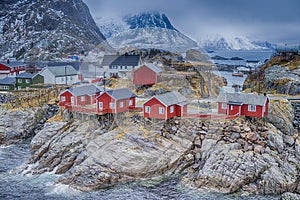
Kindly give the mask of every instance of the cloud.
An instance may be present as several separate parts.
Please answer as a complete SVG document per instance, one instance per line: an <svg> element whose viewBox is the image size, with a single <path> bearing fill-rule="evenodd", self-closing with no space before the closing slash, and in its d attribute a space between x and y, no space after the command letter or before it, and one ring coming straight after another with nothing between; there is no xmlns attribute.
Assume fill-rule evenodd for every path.
<svg viewBox="0 0 300 200"><path fill-rule="evenodd" d="M171 0L108 0L84 0L88 5L93 16L97 17L106 16L131 14L148 11L160 11L165 13L176 28L193 38L198 39L208 34L241 35L253 38L257 38L257 40L267 40L273 42L280 42L286 40L293 42L300 42L298 37L300 32L299 28L300 18L300 1L296 0L253 0L249 1L233 0L228 1L220 0L181 0L177 1Z"/></svg>

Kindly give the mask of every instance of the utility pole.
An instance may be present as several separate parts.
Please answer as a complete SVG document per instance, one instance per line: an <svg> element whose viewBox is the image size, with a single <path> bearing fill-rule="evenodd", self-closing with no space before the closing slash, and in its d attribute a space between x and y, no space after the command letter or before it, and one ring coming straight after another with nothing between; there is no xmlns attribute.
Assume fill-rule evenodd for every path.
<svg viewBox="0 0 300 200"><path fill-rule="evenodd" d="M105 71L103 74L103 80L104 92L106 91L105 86L106 82L105 77L106 79L105 75Z"/></svg>
<svg viewBox="0 0 300 200"><path fill-rule="evenodd" d="M67 71L66 66L64 66L65 72L65 83L67 86L67 75L66 71L66 69Z"/></svg>

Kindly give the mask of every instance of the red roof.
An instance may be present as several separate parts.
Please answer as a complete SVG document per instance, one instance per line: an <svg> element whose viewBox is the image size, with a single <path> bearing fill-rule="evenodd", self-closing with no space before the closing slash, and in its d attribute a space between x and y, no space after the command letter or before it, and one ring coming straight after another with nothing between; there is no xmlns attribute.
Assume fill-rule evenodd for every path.
<svg viewBox="0 0 300 200"><path fill-rule="evenodd" d="M0 64L0 70L10 70L10 67L7 66L3 64Z"/></svg>

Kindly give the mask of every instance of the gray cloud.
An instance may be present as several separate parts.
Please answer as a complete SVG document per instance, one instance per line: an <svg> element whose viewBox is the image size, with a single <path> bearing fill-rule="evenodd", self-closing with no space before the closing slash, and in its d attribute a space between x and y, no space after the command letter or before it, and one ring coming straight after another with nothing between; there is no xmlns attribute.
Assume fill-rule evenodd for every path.
<svg viewBox="0 0 300 200"><path fill-rule="evenodd" d="M147 11L160 11L165 13L176 28L195 39L199 39L205 35L214 34L238 36L246 36L256 40L266 40L278 43L300 43L300 11L299 13L300 4L300 0L253 0L249 1L243 0L232 0L228 1L222 0L181 0L177 1L171 0L108 0L84 0L90 8L93 16L98 17L112 15L122 15Z"/></svg>

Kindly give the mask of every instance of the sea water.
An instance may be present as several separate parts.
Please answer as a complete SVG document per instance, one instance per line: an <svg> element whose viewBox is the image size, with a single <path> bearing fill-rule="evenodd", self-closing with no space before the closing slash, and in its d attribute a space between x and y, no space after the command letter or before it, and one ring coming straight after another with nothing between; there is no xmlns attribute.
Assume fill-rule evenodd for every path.
<svg viewBox="0 0 300 200"><path fill-rule="evenodd" d="M147 181L118 185L112 188L105 190L101 190L90 192L81 192L71 188L69 186L57 183L59 176L52 173L47 173L40 175L23 175L19 170L21 166L26 165L30 157L30 140L16 145L12 145L8 147L0 147L0 199L15 200L13 199L36 200L57 200L71 200L75 199L82 200L91 199L89 200L99 199L103 200L122 199L126 200L155 199L168 199L194 200L199 199L203 200L228 199L278 199L278 197L268 196L252 196L242 197L231 195L216 194L199 192L198 190L183 186L180 182L180 178L177 177L167 178L161 181Z"/></svg>

